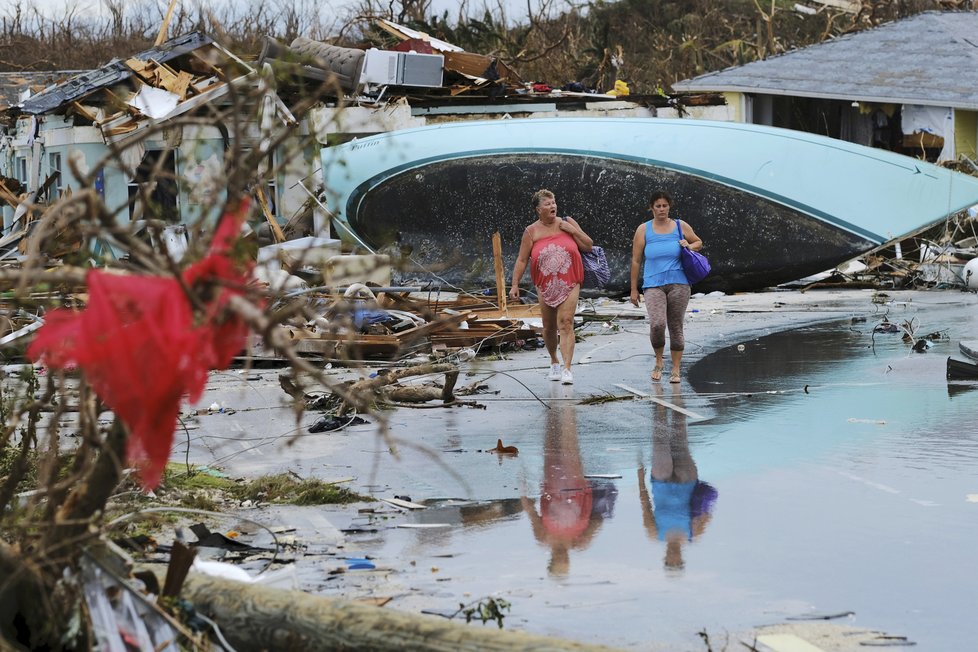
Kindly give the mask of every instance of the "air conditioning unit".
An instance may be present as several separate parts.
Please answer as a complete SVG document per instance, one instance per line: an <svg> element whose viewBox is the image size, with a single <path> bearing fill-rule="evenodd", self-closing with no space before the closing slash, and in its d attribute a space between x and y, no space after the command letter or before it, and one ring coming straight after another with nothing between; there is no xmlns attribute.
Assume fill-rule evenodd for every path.
<svg viewBox="0 0 978 652"><path fill-rule="evenodd" d="M444 57L440 55L382 50L371 48L366 51L359 83L369 86L393 85L397 86L442 87Z"/></svg>

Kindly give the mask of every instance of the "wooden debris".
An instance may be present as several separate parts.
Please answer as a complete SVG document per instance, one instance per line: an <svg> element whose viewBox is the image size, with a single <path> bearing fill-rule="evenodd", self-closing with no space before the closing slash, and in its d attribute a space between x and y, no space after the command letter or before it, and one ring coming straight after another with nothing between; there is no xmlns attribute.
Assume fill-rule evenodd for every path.
<svg viewBox="0 0 978 652"><path fill-rule="evenodd" d="M428 509L425 505L401 499L397 498L380 498L381 501L401 508L413 510L419 510Z"/></svg>
<svg viewBox="0 0 978 652"><path fill-rule="evenodd" d="M492 452L503 455L517 456L519 451L517 447L513 446L504 446L501 439L497 439L497 444L495 448L491 449L486 452Z"/></svg>
<svg viewBox="0 0 978 652"><path fill-rule="evenodd" d="M71 103L72 108L81 116L86 120L93 123L98 121L98 117L97 114L91 112L88 107L83 106L83 105L76 101Z"/></svg>
<svg viewBox="0 0 978 652"><path fill-rule="evenodd" d="M255 195L264 216L270 227L273 237L274 243L280 243L285 241L285 236L280 226L275 218L271 213L267 199L262 185L264 182L260 180L255 186Z"/></svg>

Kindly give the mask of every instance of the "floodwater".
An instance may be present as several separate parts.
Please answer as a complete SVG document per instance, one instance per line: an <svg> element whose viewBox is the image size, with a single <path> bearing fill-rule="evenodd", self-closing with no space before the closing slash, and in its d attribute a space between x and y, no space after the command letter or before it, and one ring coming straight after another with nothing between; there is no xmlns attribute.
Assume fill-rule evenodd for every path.
<svg viewBox="0 0 978 652"><path fill-rule="evenodd" d="M772 623L847 614L832 621L906 637L920 650L974 650L978 634L973 612L978 592L978 426L978 386L945 381L945 357L957 354L957 340L974 338L974 315L957 315L941 325L950 341L936 342L925 353L913 353L898 333L873 333L873 323L836 322L739 342L695 361L681 386L647 381L647 359L601 372L651 398L582 405L587 386L547 384L540 399L513 403L511 420L501 425L478 412L440 411L414 440L441 452L444 465L413 476L381 474L383 482L431 506L403 518L429 527L413 529L382 527L372 533L347 535L347 548L401 570L371 590L396 597L390 607L447 613L489 594L510 601L506 627L633 649L707 649L696 633L706 632L714 649L722 649L728 633ZM517 457L486 452L498 438L520 449ZM379 525L364 515L349 525Z"/></svg>

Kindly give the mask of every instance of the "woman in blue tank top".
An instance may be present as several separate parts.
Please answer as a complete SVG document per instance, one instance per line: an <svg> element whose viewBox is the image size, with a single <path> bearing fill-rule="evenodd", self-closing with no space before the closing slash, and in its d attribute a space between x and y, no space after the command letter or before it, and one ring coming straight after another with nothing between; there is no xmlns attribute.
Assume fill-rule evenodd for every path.
<svg viewBox="0 0 978 652"><path fill-rule="evenodd" d="M679 383L682 357L684 349L683 322L690 295L690 285L682 268L680 253L682 246L698 252L703 246L702 241L685 221L670 219L669 212L674 200L666 191L655 191L650 198L650 208L653 218L637 227L633 238L631 272L631 301L637 308L640 300L640 287L644 296L650 323L650 340L655 356L655 363L651 375L653 381L660 381L664 368L665 333L668 328L671 363L670 383Z"/></svg>

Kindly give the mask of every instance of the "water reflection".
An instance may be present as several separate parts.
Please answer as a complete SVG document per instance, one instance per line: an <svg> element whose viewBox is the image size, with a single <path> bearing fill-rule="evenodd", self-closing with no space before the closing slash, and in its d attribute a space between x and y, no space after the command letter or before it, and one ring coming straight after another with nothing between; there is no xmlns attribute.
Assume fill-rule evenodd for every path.
<svg viewBox="0 0 978 652"><path fill-rule="evenodd" d="M543 478L538 510L533 501L525 495L521 496L521 503L531 523L534 536L539 543L550 548L548 571L552 576L566 577L570 570L570 550L587 548L605 519L612 516L617 490L614 485L586 478L579 445L575 404L570 400L573 396L571 387L552 384L552 402L545 418Z"/></svg>
<svg viewBox="0 0 978 652"><path fill-rule="evenodd" d="M960 396L971 392L978 389L978 381L948 381L947 386L947 391L949 399L953 399Z"/></svg>
<svg viewBox="0 0 978 652"><path fill-rule="evenodd" d="M640 463L637 474L643 522L649 540L665 542L664 567L669 570L678 571L684 569L683 544L702 534L710 521L718 492L713 486L699 479L697 466L690 452L687 430L687 416L663 403L654 403L652 422L652 463L650 476L651 496L645 481L645 467ZM678 385L671 385L669 400L673 406L683 407ZM662 402L663 392L661 384L653 383L653 395Z"/></svg>
<svg viewBox="0 0 978 652"><path fill-rule="evenodd" d="M753 392L782 389L787 385L809 382L811 378L865 353L872 344L872 333L864 333L854 326L844 326L834 323L816 325L768 335L723 348L698 361L690 367L687 374L689 382L697 393L712 393L720 391ZM881 339L876 345L881 348L884 343Z"/></svg>

